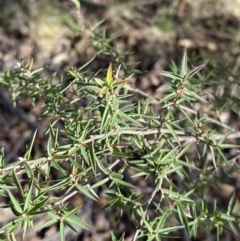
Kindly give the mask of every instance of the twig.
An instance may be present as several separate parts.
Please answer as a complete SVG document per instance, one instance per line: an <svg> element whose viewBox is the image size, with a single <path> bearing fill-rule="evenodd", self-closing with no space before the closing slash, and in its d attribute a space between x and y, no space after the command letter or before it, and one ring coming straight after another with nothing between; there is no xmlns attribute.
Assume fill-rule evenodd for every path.
<svg viewBox="0 0 240 241"><path fill-rule="evenodd" d="M154 197L159 189L158 185L157 185L154 190L148 201L147 200L147 205L144 212L145 216L147 214L149 207ZM138 228L137 231L136 231L134 236L132 240L132 241L136 241L137 238L139 234L140 230ZM140 223L141 227L143 224L144 220L145 219L141 218Z"/></svg>
<svg viewBox="0 0 240 241"><path fill-rule="evenodd" d="M127 89L135 93L137 93L145 97L150 99L151 103L157 105L155 104L160 104L158 99L152 96L151 96L137 88L132 87L128 86ZM214 119L209 117L205 114L203 114L203 118L208 121L212 123L214 123L227 129L233 132L237 131L233 128L229 127L229 126ZM181 108L191 113L196 114L198 112L185 106L180 105Z"/></svg>
<svg viewBox="0 0 240 241"><path fill-rule="evenodd" d="M69 194L64 196L59 200L50 204L52 207L55 206L57 206L65 202L73 196L79 192L76 190L75 190Z"/></svg>
<svg viewBox="0 0 240 241"><path fill-rule="evenodd" d="M209 117L205 114L203 114L204 119L210 122L214 123L227 129L233 132L237 131L233 128L229 127L229 126L214 119ZM194 110L184 106L180 105L181 108L185 110L194 114L197 114L197 111Z"/></svg>
<svg viewBox="0 0 240 241"><path fill-rule="evenodd" d="M107 134L93 135L88 139L82 142L82 144L86 144L92 142L92 141L101 139L107 136L112 136L124 134L133 135L138 135L143 136L162 133L163 134L171 134L171 133L168 129L164 129L158 130L159 129L154 129L152 130L143 131L123 130L113 131ZM206 136L206 134L201 134L203 135L198 136L194 133L188 133L183 131L175 130L175 134L179 135L178 139L180 140L178 141L196 141L203 140ZM15 166L0 169L0 173L11 172L11 170L16 169L16 170L21 168L21 167L18 162ZM229 134L226 139L237 138L235 139L240 138L240 132L234 132L236 133ZM215 140L219 140L225 137L225 135L221 134L213 134L212 136ZM120 160L116 160L112 165L111 168L117 164L118 164Z"/></svg>
<svg viewBox="0 0 240 241"><path fill-rule="evenodd" d="M167 129L159 129L161 130L155 129L151 129L153 130L141 131L127 130L123 130L113 131L107 134L93 135L88 139L82 142L85 144L89 143L95 140L98 140L105 137L106 136L112 136L124 134L133 135L138 135L143 136L155 134L171 134L171 132ZM174 130L175 134L183 137L180 137L180 140L185 141L195 140L196 141L201 140L207 136L206 134L203 134L197 137L197 133L190 133L182 131L176 130ZM236 133L229 134L227 137L227 139L236 138L240 138L240 132L234 132ZM213 134L212 137L217 140L218 140L222 139L225 135L223 134Z"/></svg>
<svg viewBox="0 0 240 241"><path fill-rule="evenodd" d="M24 158L19 158L19 162L15 165L13 165L9 167L2 169L0 169L0 173L4 173L8 172L9 173L14 170L18 170L18 169L22 168L24 161L25 162ZM73 196L78 193L78 190L75 190L70 193L60 198L60 200L50 203L49 205L53 207L61 204L65 202ZM108 171L110 170L120 162L120 159L117 159L117 160L106 168ZM88 178L88 180L92 178L96 178L96 177L101 175L104 174L100 172L95 175L91 177ZM21 174L24 170L22 169L21 172L18 172L17 175ZM89 187L85 185L84 187L88 190L89 190ZM47 165L44 162L43 166ZM79 180L75 181L78 182L78 181Z"/></svg>

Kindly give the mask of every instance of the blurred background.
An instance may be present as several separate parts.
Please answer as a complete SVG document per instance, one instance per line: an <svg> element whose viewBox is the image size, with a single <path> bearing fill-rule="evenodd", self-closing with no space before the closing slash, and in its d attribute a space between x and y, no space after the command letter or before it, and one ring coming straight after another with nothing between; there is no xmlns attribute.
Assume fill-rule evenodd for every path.
<svg viewBox="0 0 240 241"><path fill-rule="evenodd" d="M0 72L13 68L22 59L25 63L34 60L33 69L45 66L44 72L46 76L57 72L55 80L67 76L67 70L72 67L78 68L95 56L97 57L87 66L87 71L105 70L111 61L116 65L125 63L128 68L123 68L123 75L127 76L134 73L131 80L132 85L150 95L157 95L157 92L166 81L159 73L163 70L167 70L169 65L173 61L179 64L182 57L183 49L187 49L190 65L193 67L204 62L208 61L208 71L214 70L213 80L222 84L232 83L231 89L238 89L240 56L240 0L170 0L82 0L80 11L71 0L24 0L12 1L0 0ZM35 155L40 156L41 151L45 149L44 129L48 122L40 119L41 113L41 101L34 106L27 100L14 108L10 94L0 87L0 148L5 147L5 158L6 162L16 161L18 157L24 155L26 144L31 140L33 132L36 128L40 129L35 145ZM238 127L238 119L235 114L238 110L233 106L228 106L221 116L229 125L233 124ZM106 220L105 216L96 226L96 230L103 230L99 240L108 240L109 233L105 234L102 225ZM240 240L237 236L224 236L224 240ZM27 240L43 240L34 235ZM107 46L111 46L112 52L102 51ZM98 208L106 204L103 198L102 203L95 204ZM210 240L200 234L198 240ZM84 236L79 236L77 240L89 240ZM43 232L42 238L50 236ZM80 201L76 199L76 205Z"/></svg>

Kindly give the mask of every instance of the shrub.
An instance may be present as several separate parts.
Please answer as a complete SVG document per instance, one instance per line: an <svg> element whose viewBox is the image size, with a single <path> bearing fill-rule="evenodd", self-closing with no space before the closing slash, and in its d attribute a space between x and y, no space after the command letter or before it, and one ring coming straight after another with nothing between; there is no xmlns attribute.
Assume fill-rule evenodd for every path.
<svg viewBox="0 0 240 241"><path fill-rule="evenodd" d="M114 227L124 212L133 226L132 240L160 240L164 237L180 236L186 240L197 236L200 230L207 233L215 230L217 239L225 228L237 234L238 215L235 208L237 201L233 194L226 208L213 196L209 195L209 184L216 187L227 181L221 178L220 171L228 174L234 161L229 161L225 149L234 149L238 147L228 141L233 136L232 131L216 119L211 119L200 111L193 110L193 106L206 104L206 97L203 93L208 75L207 70L201 74L206 64L202 64L188 72L186 51L184 53L180 70L173 62L170 72L161 73L167 78L167 87L163 90L161 98L147 97L143 100L130 98L129 90L136 91L130 87L128 78L120 78L119 73L110 63L105 77L100 78L98 73L88 73L83 70L89 64L77 69L69 69L67 81L63 78L57 83L53 82L54 75L48 78L41 74L42 69L32 70L32 63L25 65L21 63L13 70L8 70L1 78L1 85L11 91L14 100L31 99L33 105L39 98L43 100L43 118L49 118L50 122L45 132L48 137L47 146L41 157L35 158L32 151L36 133L27 147L26 154L13 163L5 164L3 150L0 163L1 195L6 197L6 203L1 204L1 209L10 208L16 218L1 228L2 239L15 240L14 230L20 226L24 237L29 228L34 227L37 231L55 224L59 225L61 240L65 240L66 226L79 233L79 228L88 229L92 227L82 218L84 207L91 200L98 201L102 192L108 201L106 209L110 207L110 216L113 216L113 223L110 227L112 240L124 240L124 233L120 236L116 234ZM71 208L68 203L78 193L85 197L82 205ZM49 216L48 221L35 228L34 224L36 216ZM53 181L52 174L53 170L57 175L57 179Z"/></svg>

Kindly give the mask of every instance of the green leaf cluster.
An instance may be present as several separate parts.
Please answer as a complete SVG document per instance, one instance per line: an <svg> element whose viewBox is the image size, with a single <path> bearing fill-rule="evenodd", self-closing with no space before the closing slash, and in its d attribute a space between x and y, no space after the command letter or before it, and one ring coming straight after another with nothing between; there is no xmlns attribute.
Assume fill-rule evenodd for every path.
<svg viewBox="0 0 240 241"><path fill-rule="evenodd" d="M107 207L116 209L120 217L128 209L130 218L136 229L132 239L157 240L179 236L179 230L184 231L188 238L196 237L199 231L210 232L215 228L217 240L224 229L237 233L239 218L236 208L237 202L233 194L228 206L223 209L216 199L212 208L209 207L210 198L206 195L209 182L218 185L224 182L218 174L221 167L227 172L231 167L223 149L235 149L239 147L228 142L231 132L219 133L212 128L211 123L201 111L188 111L196 103L201 105L207 102L202 92L204 86L192 77L197 76L201 77L200 72L207 64L202 64L188 71L187 54L184 52L180 69L172 62L171 71L162 73L167 79L168 86L163 92L162 98L156 98L153 104L151 97L144 100L132 101L128 93L129 81L114 74L114 65L110 64L102 79L95 73L88 73L84 70L88 63L78 69L69 69L67 79L63 78L56 83L54 79L56 74L46 78L41 74L42 69L32 70L32 62L26 65L22 63L12 71L8 71L0 78L0 84L10 91L14 100L31 99L33 104L40 99L43 100L43 118L49 118L50 123L45 133L48 138L45 152L37 159L32 153L36 132L26 150L26 154L17 161L5 165L3 149L0 156L0 168L1 195L6 197L8 202L0 206L1 210L9 207L16 218L1 228L1 235L10 240L15 240L14 230L20 226L24 238L27 230L33 227L38 231L57 223L60 228L61 240L65 240L65 225L77 232L81 228L89 229L90 225L81 218L83 208L86 203L71 209L68 205L73 195L81 194L86 202L90 200L97 201L101 198L99 192L100 186L108 200ZM48 221L38 227L34 227L34 220L37 215L48 216ZM58 173L58 178L54 180L51 178L52 172ZM196 155L192 158L190 149L195 149ZM112 240L117 240L115 233L111 232ZM213 124L221 125L220 121ZM124 235L118 240L124 240ZM156 109L161 110L157 114Z"/></svg>

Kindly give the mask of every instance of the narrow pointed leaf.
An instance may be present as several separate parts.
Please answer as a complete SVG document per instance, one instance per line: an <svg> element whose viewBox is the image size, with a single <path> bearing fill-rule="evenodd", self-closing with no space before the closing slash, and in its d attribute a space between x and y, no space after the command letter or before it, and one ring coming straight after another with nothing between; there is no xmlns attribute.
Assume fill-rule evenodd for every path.
<svg viewBox="0 0 240 241"><path fill-rule="evenodd" d="M113 79L112 67L112 63L110 63L107 71L106 82L108 87L110 87L112 85Z"/></svg>
<svg viewBox="0 0 240 241"><path fill-rule="evenodd" d="M180 144L180 143L176 134L174 130L170 124L166 122L165 125L166 127L172 135L176 141Z"/></svg>
<svg viewBox="0 0 240 241"><path fill-rule="evenodd" d="M186 49L185 47L184 52L181 64L181 72L180 73L182 77L185 77L187 73L187 54Z"/></svg>
<svg viewBox="0 0 240 241"><path fill-rule="evenodd" d="M15 169L13 172L13 178L15 185L16 183L17 188L20 193L22 197L24 197L24 193L22 187L22 186L16 174Z"/></svg>
<svg viewBox="0 0 240 241"><path fill-rule="evenodd" d="M32 196L32 190L33 182L32 180L28 191L27 194L24 205L24 212L28 212L26 211L30 208L30 204Z"/></svg>
<svg viewBox="0 0 240 241"><path fill-rule="evenodd" d="M12 193L8 190L7 189L8 194L13 205L13 206L10 207L12 208L17 212L17 216L18 216L23 213L23 211L19 203L15 198ZM14 214L16 215L15 212Z"/></svg>

